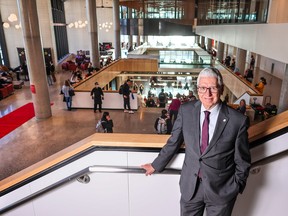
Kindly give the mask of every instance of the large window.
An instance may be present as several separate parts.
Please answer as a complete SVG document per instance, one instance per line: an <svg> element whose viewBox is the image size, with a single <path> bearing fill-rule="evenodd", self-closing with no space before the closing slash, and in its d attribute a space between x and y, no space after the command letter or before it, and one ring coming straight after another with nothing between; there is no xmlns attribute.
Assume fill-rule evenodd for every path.
<svg viewBox="0 0 288 216"><path fill-rule="evenodd" d="M269 0L202 0L198 2L198 7L197 24L200 25L226 24L227 23L265 23L267 19Z"/></svg>
<svg viewBox="0 0 288 216"><path fill-rule="evenodd" d="M53 19L53 23L57 23L57 26L54 26L54 30L56 43L57 55L58 60L59 60L66 56L69 52L66 24L64 6L64 2L61 0L51 0L52 12Z"/></svg>

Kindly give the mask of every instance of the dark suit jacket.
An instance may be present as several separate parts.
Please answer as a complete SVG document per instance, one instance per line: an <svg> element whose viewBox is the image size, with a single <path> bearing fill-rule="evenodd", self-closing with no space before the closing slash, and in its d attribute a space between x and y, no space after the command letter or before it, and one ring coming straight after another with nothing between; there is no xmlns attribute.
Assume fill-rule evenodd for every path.
<svg viewBox="0 0 288 216"><path fill-rule="evenodd" d="M182 195L182 199L189 201L192 197L195 191L199 170L201 170L202 182L205 191L204 192L208 200L216 204L222 204L231 200L244 190L249 172L251 158L250 155L247 130L249 126L249 122L247 117L233 109L222 103L213 136L207 148L201 156L200 150L200 119L201 101L193 101L184 104L180 107L178 117L174 124L171 137L168 140L166 144L160 152L158 157L153 161L152 165L156 171L161 172L179 149L184 140L185 144L185 157L180 180L180 190Z"/></svg>

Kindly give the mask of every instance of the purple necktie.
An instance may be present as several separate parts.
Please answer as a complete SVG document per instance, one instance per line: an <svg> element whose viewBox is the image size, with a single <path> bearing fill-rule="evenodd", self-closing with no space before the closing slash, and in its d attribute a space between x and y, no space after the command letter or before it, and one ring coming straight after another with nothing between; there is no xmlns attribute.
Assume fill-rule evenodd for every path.
<svg viewBox="0 0 288 216"><path fill-rule="evenodd" d="M208 111L204 111L205 115L205 118L203 122L202 128L202 132L201 149L201 154L203 153L208 146L209 140L209 118L210 112Z"/></svg>

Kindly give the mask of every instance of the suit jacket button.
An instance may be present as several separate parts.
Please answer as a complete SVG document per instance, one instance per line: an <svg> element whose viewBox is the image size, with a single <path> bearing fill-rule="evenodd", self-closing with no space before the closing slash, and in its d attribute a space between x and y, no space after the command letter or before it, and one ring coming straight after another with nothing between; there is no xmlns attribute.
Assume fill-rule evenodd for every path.
<svg viewBox="0 0 288 216"><path fill-rule="evenodd" d="M202 161L202 158L200 158L199 161Z"/></svg>
<svg viewBox="0 0 288 216"><path fill-rule="evenodd" d="M195 177L199 177L198 176L195 172L194 175Z"/></svg>

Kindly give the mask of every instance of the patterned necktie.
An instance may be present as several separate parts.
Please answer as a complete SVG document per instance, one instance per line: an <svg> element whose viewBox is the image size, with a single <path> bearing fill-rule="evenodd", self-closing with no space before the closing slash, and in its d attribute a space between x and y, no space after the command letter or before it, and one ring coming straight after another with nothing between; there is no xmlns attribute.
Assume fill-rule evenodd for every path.
<svg viewBox="0 0 288 216"><path fill-rule="evenodd" d="M202 132L201 149L201 154L203 153L208 146L209 140L209 118L210 112L208 111L204 111L205 115L205 118L203 122L202 128Z"/></svg>

